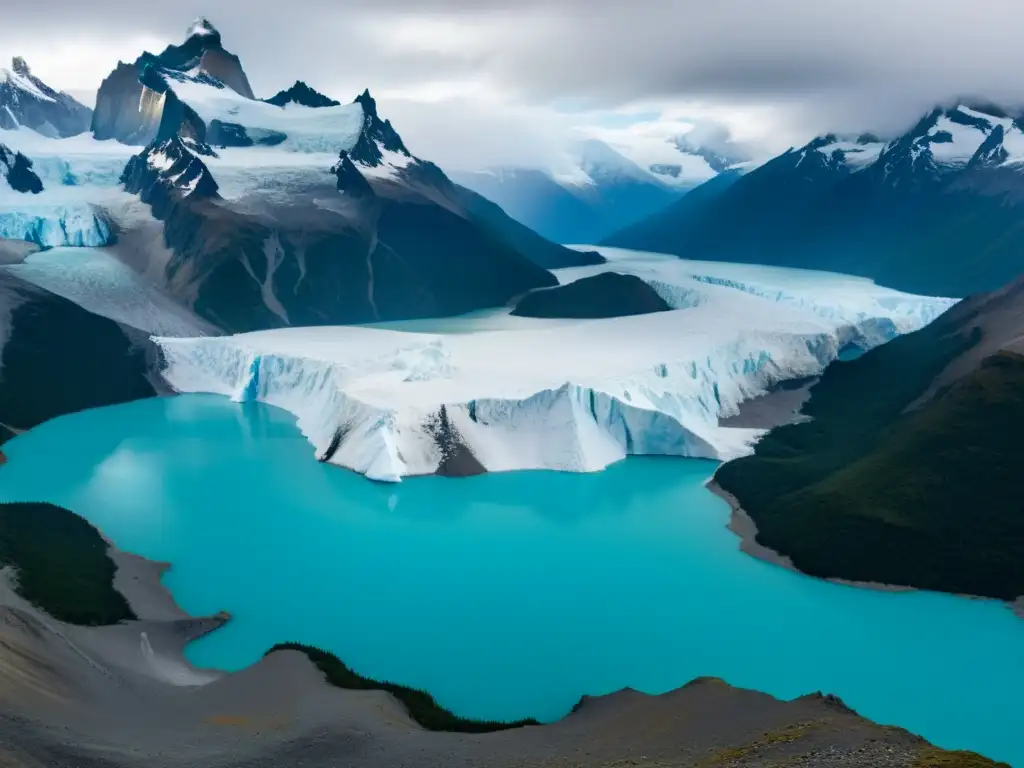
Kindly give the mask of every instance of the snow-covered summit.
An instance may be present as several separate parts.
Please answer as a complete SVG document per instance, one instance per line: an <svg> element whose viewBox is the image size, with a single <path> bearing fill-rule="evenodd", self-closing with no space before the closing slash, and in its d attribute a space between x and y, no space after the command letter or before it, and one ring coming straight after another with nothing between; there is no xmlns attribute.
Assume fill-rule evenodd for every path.
<svg viewBox="0 0 1024 768"><path fill-rule="evenodd" d="M218 186L212 174L200 156L217 157L211 148L192 139L175 136L158 143L154 143L129 161L121 178L129 190L148 190L151 198L154 181L159 180L165 191L174 190L183 197L211 198L217 195Z"/></svg>
<svg viewBox="0 0 1024 768"><path fill-rule="evenodd" d="M188 28L185 36L186 40L194 36L207 37L216 36L218 39L221 35L214 25L204 16L201 16L196 18Z"/></svg>
<svg viewBox="0 0 1024 768"><path fill-rule="evenodd" d="M872 134L866 133L853 137L846 137L833 134L828 134L817 137L800 149L792 150L794 163L793 167L804 172L817 168L833 171L856 171L875 163L887 144Z"/></svg>
<svg viewBox="0 0 1024 768"><path fill-rule="evenodd" d="M54 89L32 74L27 62L21 57L13 57L11 69L0 68L0 129L15 130L23 126L34 130L44 135L55 137L76 135L89 129L92 111L67 94Z"/></svg>
<svg viewBox="0 0 1024 768"><path fill-rule="evenodd" d="M255 98L247 76L238 57L223 48L220 32L207 20L201 17L189 27L187 36L182 44L167 46L159 55L145 51L132 63L121 62L102 83L98 92L92 128L97 139L114 138L125 143L145 145L156 139L163 124L166 106L165 89L159 84L171 80L201 82L222 86L251 101ZM177 115L173 109L168 117L179 122L189 115ZM168 132L158 138L168 138Z"/></svg>
<svg viewBox="0 0 1024 768"><path fill-rule="evenodd" d="M583 173L585 178L593 185L623 182L631 182L665 184L664 180L648 169L642 167L605 142L595 139L584 139L576 142L571 146L570 155L575 164Z"/></svg>
<svg viewBox="0 0 1024 768"><path fill-rule="evenodd" d="M973 105L959 103L951 107L938 107L926 115L908 132L888 145L879 160L879 170L892 185L909 176L925 180L946 177L973 165L999 165L1024 161L1024 140L1019 121L1002 108L994 105Z"/></svg>

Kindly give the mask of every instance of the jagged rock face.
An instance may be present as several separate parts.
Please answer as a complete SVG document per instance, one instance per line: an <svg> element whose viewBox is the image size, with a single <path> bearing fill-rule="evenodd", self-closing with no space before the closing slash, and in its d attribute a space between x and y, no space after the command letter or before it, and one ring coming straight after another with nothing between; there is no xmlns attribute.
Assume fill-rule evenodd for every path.
<svg viewBox="0 0 1024 768"><path fill-rule="evenodd" d="M152 144L141 153L131 158L125 169L121 180L127 191L139 193L152 191L157 185L169 195L199 199L216 197L218 190L217 183L199 155L216 156L212 149L196 141L175 136L161 142ZM143 196L144 202L151 202Z"/></svg>
<svg viewBox="0 0 1024 768"><path fill-rule="evenodd" d="M71 302L27 283L5 271L0 271L0 426L0 444L13 435L6 427L23 430L60 415L89 408L125 402L158 394L150 380L157 368L157 351L146 335L124 328L112 321L87 312Z"/></svg>
<svg viewBox="0 0 1024 768"><path fill-rule="evenodd" d="M354 101L362 106L364 117L363 129L356 144L349 154L354 161L372 167L378 167L383 161L383 150L398 153L407 157L412 157L401 138L388 120L381 121L378 115L375 101L367 90Z"/></svg>
<svg viewBox="0 0 1024 768"><path fill-rule="evenodd" d="M330 169L337 179L337 190L355 198L368 198L374 196L373 188L351 159L349 152L342 150L339 156L339 162Z"/></svg>
<svg viewBox="0 0 1024 768"><path fill-rule="evenodd" d="M38 193L42 191L43 185L40 179L32 169L32 162L26 156L19 152L14 152L4 145L0 144L0 176L4 177L8 185L16 191L26 193Z"/></svg>
<svg viewBox="0 0 1024 768"><path fill-rule="evenodd" d="M280 91L272 97L264 101L277 106L285 106L292 103L313 108L320 108L340 105L340 103L320 93L300 80L288 89Z"/></svg>
<svg viewBox="0 0 1024 768"><path fill-rule="evenodd" d="M168 138L172 131L166 127L170 121L180 123L184 116L174 109L163 73L190 72L192 77L207 77L232 89L246 98L253 99L254 95L239 59L222 47L220 33L205 19L199 19L189 28L187 40L179 46L169 46L159 55L144 53L132 64L121 62L100 86L91 128L98 139L116 139L125 143L144 145L158 138ZM170 107L173 115L167 117L163 112ZM201 140L206 140L206 136L197 136Z"/></svg>
<svg viewBox="0 0 1024 768"><path fill-rule="evenodd" d="M53 89L32 74L28 65L22 57L14 57L11 70L0 69L0 129L13 130L23 126L52 137L65 137L79 134L89 129L92 111L69 95Z"/></svg>

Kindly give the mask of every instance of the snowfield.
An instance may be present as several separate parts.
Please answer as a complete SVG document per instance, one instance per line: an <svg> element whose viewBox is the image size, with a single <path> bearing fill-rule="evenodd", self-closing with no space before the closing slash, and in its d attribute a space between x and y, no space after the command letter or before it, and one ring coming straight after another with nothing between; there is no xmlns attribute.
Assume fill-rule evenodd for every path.
<svg viewBox="0 0 1024 768"><path fill-rule="evenodd" d="M676 310L648 315L585 321L541 321L507 316L497 324L492 313L407 324L418 331L363 327L290 328L224 337L154 339L164 351L166 380L180 392L215 392L242 401L258 400L291 411L319 457L384 482L437 471L456 446L465 447L489 471L545 468L569 471L597 471L629 455L651 454L730 459L749 451L760 430L720 428L718 420L737 413L740 403L762 394L780 380L817 375L849 344L867 348L925 325L954 303L952 299L917 297L882 288L866 280L831 274L732 264L689 262L671 257L601 248L609 264L559 271L563 283L602 271L631 272L650 282ZM431 322L446 332L429 333Z"/></svg>

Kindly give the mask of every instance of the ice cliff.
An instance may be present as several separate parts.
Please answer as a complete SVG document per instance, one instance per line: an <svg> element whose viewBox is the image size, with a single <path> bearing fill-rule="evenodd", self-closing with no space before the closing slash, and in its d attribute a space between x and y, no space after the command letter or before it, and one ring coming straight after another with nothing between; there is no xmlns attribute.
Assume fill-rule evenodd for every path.
<svg viewBox="0 0 1024 768"><path fill-rule="evenodd" d="M470 452L480 467L490 471L538 468L593 472L629 455L670 455L725 459L746 453L759 431L719 427L719 420L781 380L819 374L849 343L868 348L894 335L923 326L953 302L903 294L844 276L722 264L711 265L642 255L605 252L610 264L562 271L564 281L604 268L635 273L656 282L660 293L678 310L650 315L584 321L508 319L501 330L474 331L477 317L443 321L448 333L420 333L364 327L291 328L216 338L156 339L165 356L165 378L179 392L217 392L241 401L257 400L291 411L320 458L386 482L437 471L455 451Z"/></svg>

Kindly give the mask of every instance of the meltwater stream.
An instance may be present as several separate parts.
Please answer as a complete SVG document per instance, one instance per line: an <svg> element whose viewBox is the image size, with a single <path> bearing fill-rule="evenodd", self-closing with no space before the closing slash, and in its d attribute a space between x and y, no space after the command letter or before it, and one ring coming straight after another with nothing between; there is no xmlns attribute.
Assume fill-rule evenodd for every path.
<svg viewBox="0 0 1024 768"><path fill-rule="evenodd" d="M493 719L562 717L582 694L602 694L627 686L658 694L704 674L787 698L819 690L837 694L866 717L911 729L943 747L969 749L1023 766L1024 623L1001 603L924 593L884 593L839 586L790 573L743 555L726 525L729 509L703 487L715 464L692 460L631 458L598 474L519 472L464 479L414 478L397 485L376 484L338 467L319 464L290 415L265 405L234 403L216 396L194 395L150 400L62 417L5 444L9 462L0 469L0 500L47 500L79 512L124 549L174 564L165 582L185 609L199 615L227 609L235 620L188 649L196 664L236 670L253 662L275 642L297 641L329 648L360 673L427 689L457 714Z"/></svg>

